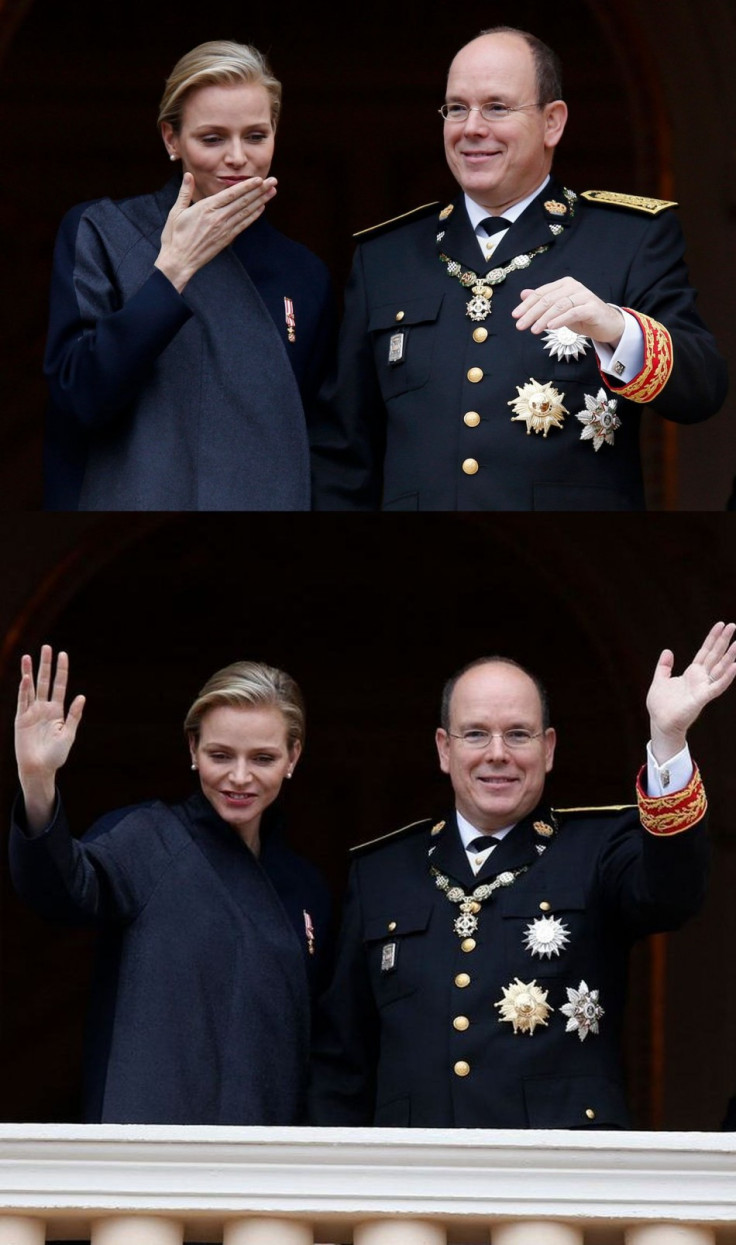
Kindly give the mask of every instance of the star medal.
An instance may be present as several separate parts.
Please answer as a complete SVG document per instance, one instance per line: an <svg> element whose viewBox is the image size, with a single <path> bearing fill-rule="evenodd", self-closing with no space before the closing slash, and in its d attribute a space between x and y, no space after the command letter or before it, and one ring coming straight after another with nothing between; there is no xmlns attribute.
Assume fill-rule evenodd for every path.
<svg viewBox="0 0 736 1245"><path fill-rule="evenodd" d="M595 452L599 450L604 442L610 445L614 445L614 434L621 425L621 419L616 415L617 400L607 397L605 390L601 388L595 398L586 394L584 398L587 410L574 414L576 418L585 425L579 440L592 440Z"/></svg>
<svg viewBox="0 0 736 1245"><path fill-rule="evenodd" d="M542 384L532 378L523 386L517 386L518 397L508 403L516 413L510 422L524 421L527 426L527 434L542 432L545 439L551 427L562 428L565 414L569 413L563 404L564 394L560 394L549 382Z"/></svg>
<svg viewBox="0 0 736 1245"><path fill-rule="evenodd" d="M493 1005L501 1011L500 1020L512 1024L514 1033L520 1032L532 1034L537 1025L548 1025L547 1017L554 1009L546 1002L548 991L537 986L535 980L529 983L523 983L516 977L514 982L502 989L503 998Z"/></svg>
<svg viewBox="0 0 736 1245"><path fill-rule="evenodd" d="M547 331L543 339L545 349L552 357L561 361L576 360L586 353L588 342L586 337L565 326L560 328Z"/></svg>
<svg viewBox="0 0 736 1245"><path fill-rule="evenodd" d="M526 927L524 944L527 950L541 959L546 958L550 960L553 955L558 956L565 947L569 941L569 928L553 916L545 916L534 920Z"/></svg>
<svg viewBox="0 0 736 1245"><path fill-rule="evenodd" d="M599 1021L605 1013L599 1002L599 990L589 990L585 981L581 980L580 984L577 990L570 987L566 988L569 1002L560 1008L560 1012L568 1016L565 1032L577 1032L580 1042L584 1041L589 1033L599 1034Z"/></svg>

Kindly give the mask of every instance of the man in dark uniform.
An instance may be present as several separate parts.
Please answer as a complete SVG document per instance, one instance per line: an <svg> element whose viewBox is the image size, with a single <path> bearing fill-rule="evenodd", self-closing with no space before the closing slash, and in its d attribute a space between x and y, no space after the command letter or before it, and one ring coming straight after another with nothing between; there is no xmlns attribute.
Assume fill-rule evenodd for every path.
<svg viewBox="0 0 736 1245"><path fill-rule="evenodd" d="M441 769L451 776L456 808L440 819L422 821L356 850L335 971L317 1023L311 1115L316 1124L439 1127L628 1127L620 1053L628 951L637 936L676 927L696 911L703 897L706 871L705 796L686 744L686 732L706 703L724 692L736 675L736 624L717 623L682 676L672 677L673 655L668 649L660 657L647 698L651 727L647 766L638 779L638 807L553 811L544 802L545 779L553 764L556 734L549 724L544 694L536 679L508 658L486 658L467 667L447 683L437 740Z"/></svg>
<svg viewBox="0 0 736 1245"><path fill-rule="evenodd" d="M314 506L321 509L462 510L631 510L645 507L638 439L642 403L673 422L696 423L717 412L726 394L725 365L697 312L683 257L683 237L671 202L597 191L578 195L550 178L552 158L567 121L556 55L533 35L503 27L485 33L461 49L450 68L443 114L446 158L463 193L446 206L432 204L361 235L348 288L337 370L322 394L321 412L312 430Z"/></svg>

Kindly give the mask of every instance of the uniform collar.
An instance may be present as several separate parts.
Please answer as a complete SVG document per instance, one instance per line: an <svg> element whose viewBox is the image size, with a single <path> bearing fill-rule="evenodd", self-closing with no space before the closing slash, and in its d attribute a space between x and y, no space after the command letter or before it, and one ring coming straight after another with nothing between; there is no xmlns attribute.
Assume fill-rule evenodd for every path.
<svg viewBox="0 0 736 1245"><path fill-rule="evenodd" d="M560 225L563 232L572 224L573 214L561 184L551 177L543 187L525 206L511 228L507 231L487 264L480 255L477 239L468 211L465 194L460 196L452 203L452 211L445 219L438 222L438 236L437 251L457 261L470 271L481 274L493 267L502 267L517 255L526 253L538 247L554 243L557 239L549 226Z"/></svg>

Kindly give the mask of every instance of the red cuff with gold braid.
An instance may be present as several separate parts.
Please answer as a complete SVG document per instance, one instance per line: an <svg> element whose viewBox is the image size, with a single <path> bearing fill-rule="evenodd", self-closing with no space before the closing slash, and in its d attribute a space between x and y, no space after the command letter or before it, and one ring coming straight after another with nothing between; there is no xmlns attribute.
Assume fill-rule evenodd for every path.
<svg viewBox="0 0 736 1245"><path fill-rule="evenodd" d="M693 776L685 788L670 795L660 796L649 796L644 791L642 781L647 766L642 766L637 779L637 796L640 821L645 830L657 836L667 836L677 834L689 829L698 823L703 817L707 808L707 800L699 769L695 765Z"/></svg>
<svg viewBox="0 0 736 1245"><path fill-rule="evenodd" d="M650 317L628 308L621 308L636 319L642 331L644 340L644 364L641 370L633 380L622 386L616 386L608 374L604 378L608 388L635 403L644 404L654 401L662 391L670 378L673 366L673 350L671 336L664 326Z"/></svg>

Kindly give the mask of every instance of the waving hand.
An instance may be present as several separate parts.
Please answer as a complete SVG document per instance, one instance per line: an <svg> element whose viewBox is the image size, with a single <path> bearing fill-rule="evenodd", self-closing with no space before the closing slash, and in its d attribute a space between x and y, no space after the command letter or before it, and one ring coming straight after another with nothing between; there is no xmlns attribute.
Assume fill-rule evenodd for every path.
<svg viewBox="0 0 736 1245"><path fill-rule="evenodd" d="M718 622L711 629L689 666L678 677L673 674L674 656L671 650L665 649L660 656L647 697L647 706L650 716L652 745L657 762L663 763L681 750L685 742L687 731L697 718L706 704L723 694L736 677L736 624Z"/></svg>
<svg viewBox="0 0 736 1245"><path fill-rule="evenodd" d="M41 651L37 678L34 683L33 663L30 656L24 655L21 661L21 675L15 724L15 744L19 778L24 795L29 829L33 832L41 831L51 820L55 797L55 775L67 759L75 738L85 703L84 696L76 696L66 713L65 702L68 674L68 656L63 651L58 654L55 674L52 679L53 652L50 646L44 645Z"/></svg>

